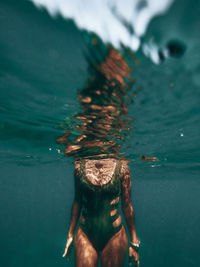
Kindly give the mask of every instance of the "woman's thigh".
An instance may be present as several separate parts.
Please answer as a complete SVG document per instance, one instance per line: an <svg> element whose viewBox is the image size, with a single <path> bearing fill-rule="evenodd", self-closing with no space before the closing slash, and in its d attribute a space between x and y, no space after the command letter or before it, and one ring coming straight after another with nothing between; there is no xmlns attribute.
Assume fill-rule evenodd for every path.
<svg viewBox="0 0 200 267"><path fill-rule="evenodd" d="M85 234L80 227L79 227L75 237L75 255L76 267L96 267L97 265L98 259L98 255L95 249Z"/></svg>
<svg viewBox="0 0 200 267"><path fill-rule="evenodd" d="M122 227L119 232L118 232L109 240L107 244L104 248L101 254L101 259L102 267L111 267L109 266L116 267L122 267L124 263L125 258L128 246L128 241L126 232L124 226L122 226Z"/></svg>

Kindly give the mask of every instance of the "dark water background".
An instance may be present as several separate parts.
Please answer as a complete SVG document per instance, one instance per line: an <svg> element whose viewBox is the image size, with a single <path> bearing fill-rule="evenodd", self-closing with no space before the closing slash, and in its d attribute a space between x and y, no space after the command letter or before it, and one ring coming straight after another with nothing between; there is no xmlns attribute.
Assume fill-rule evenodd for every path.
<svg viewBox="0 0 200 267"><path fill-rule="evenodd" d="M73 166L72 159L66 159L57 149L56 138L62 134L62 130L57 127L66 117L78 111L77 92L83 86L87 73L87 63L83 52L86 46L81 33L72 21L66 21L59 17L53 19L43 10L37 10L31 2L21 1L1 0L0 5L0 149L1 166L0 191L1 200L0 205L1 212L0 227L0 266L7 267L73 266L74 258L69 262L61 258L65 244L74 190L73 185ZM132 161L130 165L133 179L133 199L135 210L137 231L142 244L141 253L141 267L200 266L199 246L200 236L200 205L199 200L200 184L199 177L200 143L199 139L200 125L200 37L199 33L200 23L200 2L194 1L176 1L165 16L155 18L151 23L142 42L147 42L153 35L161 50L171 39L178 39L186 45L186 51L183 57L177 59L169 58L159 65L155 65L138 50L137 56L141 63L133 69L135 81L133 92L141 86L142 90L138 95L135 104L129 107L129 112L135 119L135 133L131 140L131 147L125 152ZM161 160L155 162L146 162L139 159L139 154L155 156Z"/></svg>

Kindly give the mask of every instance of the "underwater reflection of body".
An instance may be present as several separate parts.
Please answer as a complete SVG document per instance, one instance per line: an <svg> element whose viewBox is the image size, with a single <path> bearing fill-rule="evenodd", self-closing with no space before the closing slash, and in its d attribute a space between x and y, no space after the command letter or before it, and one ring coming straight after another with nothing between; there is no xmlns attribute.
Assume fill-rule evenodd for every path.
<svg viewBox="0 0 200 267"><path fill-rule="evenodd" d="M85 86L79 94L79 100L81 103L82 112L74 116L70 121L75 123L67 127L66 131L63 137L59 138L57 141L66 146L65 155L75 157L75 197L72 209L72 215L65 250L63 256L69 255L73 239L74 239L76 259L76 266L97 266L99 259L102 266L123 266L128 245L128 238L124 227L121 221L121 217L118 211L118 204L121 196L122 208L126 221L130 235L131 243L130 241L129 252L130 262L139 265L139 252L138 254L139 242L136 233L134 218L134 212L131 200L131 184L130 171L127 158L121 156L119 150L130 135L133 128L130 123L131 119L127 115L127 107L125 99L131 100L127 93L133 84L133 80L130 75L131 70L123 57L114 48L109 48L105 53L103 60L95 59L93 54L93 62L89 62L89 69L90 75ZM74 238L74 234L77 224L79 224L78 229ZM99 42L94 40L95 45Z"/></svg>

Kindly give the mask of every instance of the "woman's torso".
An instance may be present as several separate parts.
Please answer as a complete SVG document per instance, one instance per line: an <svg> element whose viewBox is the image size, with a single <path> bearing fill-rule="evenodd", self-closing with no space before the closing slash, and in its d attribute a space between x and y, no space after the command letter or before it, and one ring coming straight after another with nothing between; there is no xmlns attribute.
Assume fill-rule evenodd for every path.
<svg viewBox="0 0 200 267"><path fill-rule="evenodd" d="M83 160L76 162L76 180L77 178L79 183L82 199L82 210L80 220L80 225L83 231L86 233L93 244L98 250L102 250L105 245L112 236L121 229L121 223L115 223L119 220L118 205L119 199L121 192L121 161L116 159L101 159L97 160Z"/></svg>

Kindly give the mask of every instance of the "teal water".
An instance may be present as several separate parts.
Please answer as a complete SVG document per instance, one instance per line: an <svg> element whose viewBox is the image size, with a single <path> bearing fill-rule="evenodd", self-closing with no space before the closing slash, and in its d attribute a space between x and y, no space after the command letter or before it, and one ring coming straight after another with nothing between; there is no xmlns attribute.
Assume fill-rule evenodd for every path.
<svg viewBox="0 0 200 267"><path fill-rule="evenodd" d="M77 100L78 89L82 88L88 73L88 63L85 57L86 44L80 31L71 20L67 21L59 17L52 19L45 10L38 10L32 3L25 1L0 1L0 122L0 151L1 163L0 194L1 198L0 205L1 210L0 231L0 265L4 267L23 266L33 267L46 266L74 266L74 257L68 262L61 257L65 244L73 195L73 161L57 151L61 148L55 140L64 133L58 126L66 117L79 111L79 104ZM199 192L200 188L199 175L200 143L199 139L200 125L199 117L200 113L200 67L200 40L199 33L200 21L199 17L200 5L199 1L176 1L164 16L155 18L151 23L143 39L144 43L149 41L153 36L162 51L168 41L178 38L186 47L185 54L179 58L168 57L161 65L156 65L139 50L136 55L140 62L139 66L132 63L135 84L131 90L138 92L138 88L142 88L133 104L128 107L129 113L135 119L133 136L130 141L130 148L126 148L126 154L132 161L130 165L133 179L132 197L135 209L137 231L142 244L140 257L141 267L168 266L199 266L199 248L200 234L199 225L200 215ZM140 160L139 154L158 157L160 161L152 162ZM131 57L126 60L131 62Z"/></svg>

